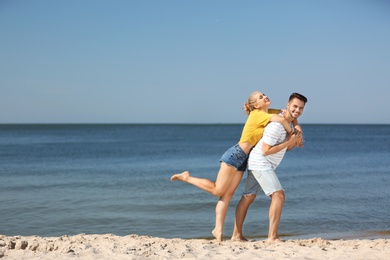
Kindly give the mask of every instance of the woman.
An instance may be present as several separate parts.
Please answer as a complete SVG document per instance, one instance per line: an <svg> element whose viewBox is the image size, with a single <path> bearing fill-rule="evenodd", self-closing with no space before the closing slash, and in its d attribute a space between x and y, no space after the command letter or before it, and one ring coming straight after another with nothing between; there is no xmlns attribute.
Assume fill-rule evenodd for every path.
<svg viewBox="0 0 390 260"><path fill-rule="evenodd" d="M280 122L289 134L294 133L289 124L282 116L275 114L269 114L268 110L271 103L269 99L265 94L258 92L253 92L246 103L244 105L244 109L249 116L244 126L241 137L239 142L224 153L220 160L221 164L215 183L207 179L194 177L187 171L172 176L171 181L179 180L193 185L211 194L220 198L216 206L216 224L212 234L218 241L222 241L224 223L229 203L235 191L239 184L246 169L248 156L251 150L261 138L265 127L270 121ZM295 126L299 123L293 122Z"/></svg>

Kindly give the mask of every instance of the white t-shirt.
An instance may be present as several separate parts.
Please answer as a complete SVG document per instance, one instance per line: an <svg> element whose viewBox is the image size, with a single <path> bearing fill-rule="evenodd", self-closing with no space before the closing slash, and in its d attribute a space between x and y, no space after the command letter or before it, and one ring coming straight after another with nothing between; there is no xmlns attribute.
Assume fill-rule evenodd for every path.
<svg viewBox="0 0 390 260"><path fill-rule="evenodd" d="M282 143L286 140L287 133L282 124L275 122L271 122L265 127L264 131L263 136L250 153L248 161L248 169L251 170L263 171L264 170L275 170L276 168L281 162L287 149L286 148L274 154L266 156L262 155L262 146L263 142L272 146ZM293 129L293 126L290 122L290 124Z"/></svg>

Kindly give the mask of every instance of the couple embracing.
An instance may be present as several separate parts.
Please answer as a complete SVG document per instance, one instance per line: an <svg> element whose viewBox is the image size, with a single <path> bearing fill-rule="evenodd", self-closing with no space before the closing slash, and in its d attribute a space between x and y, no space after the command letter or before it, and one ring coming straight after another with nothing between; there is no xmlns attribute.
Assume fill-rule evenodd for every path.
<svg viewBox="0 0 390 260"><path fill-rule="evenodd" d="M276 175L275 170L282 160L286 151L292 150L295 146L303 147L302 130L297 120L303 112L308 99L297 92L290 95L286 108L279 114L269 113L270 99L263 93L254 91L244 105L244 109L248 116L238 143L226 151L220 159L220 168L215 182L202 178L194 177L187 171L172 176L170 181L182 181L193 185L219 198L216 207L216 216L215 227L212 233L218 241L222 241L224 224L230 201L242 178L244 172L248 168L248 174L245 189L239 203L236 208L234 229L231 241L247 241L242 232L243 224L249 207L261 189L272 199L269 210L269 226L268 241L279 242L278 228L285 198L284 191Z"/></svg>

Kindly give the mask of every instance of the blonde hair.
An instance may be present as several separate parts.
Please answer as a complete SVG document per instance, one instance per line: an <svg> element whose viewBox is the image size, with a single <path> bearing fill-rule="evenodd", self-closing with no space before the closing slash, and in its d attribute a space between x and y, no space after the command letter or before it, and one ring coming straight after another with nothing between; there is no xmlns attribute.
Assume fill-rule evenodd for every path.
<svg viewBox="0 0 390 260"><path fill-rule="evenodd" d="M243 109L246 113L248 116L250 113L250 112L256 109L254 106L256 103L257 95L261 94L259 93L261 92L256 91L252 93L248 99L248 100L245 104L244 102L244 107Z"/></svg>

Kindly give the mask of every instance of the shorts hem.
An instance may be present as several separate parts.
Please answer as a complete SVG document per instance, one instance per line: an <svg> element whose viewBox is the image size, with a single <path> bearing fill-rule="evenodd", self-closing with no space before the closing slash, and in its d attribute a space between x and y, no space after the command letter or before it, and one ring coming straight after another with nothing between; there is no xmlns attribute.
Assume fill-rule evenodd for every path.
<svg viewBox="0 0 390 260"><path fill-rule="evenodd" d="M270 196L274 193L278 191L284 191L284 189L279 189L275 190L264 195L269 196Z"/></svg>

